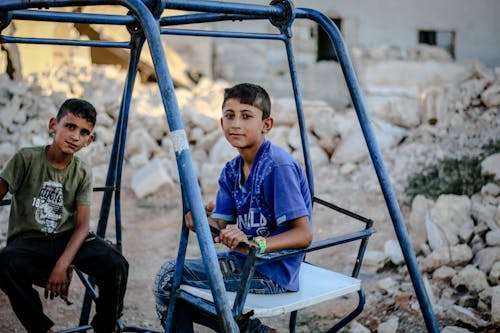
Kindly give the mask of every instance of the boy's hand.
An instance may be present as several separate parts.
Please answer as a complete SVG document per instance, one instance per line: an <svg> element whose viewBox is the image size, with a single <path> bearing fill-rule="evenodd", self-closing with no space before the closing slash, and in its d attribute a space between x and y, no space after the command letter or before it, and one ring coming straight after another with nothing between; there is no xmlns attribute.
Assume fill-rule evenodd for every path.
<svg viewBox="0 0 500 333"><path fill-rule="evenodd" d="M191 212L189 211L188 211L185 216L185 223L188 229L194 232L195 232L194 223ZM211 200L205 206L205 210L208 218L212 213L215 206L215 201Z"/></svg>
<svg viewBox="0 0 500 333"><path fill-rule="evenodd" d="M213 240L217 243L221 243L225 245L229 248L233 250L238 250L238 245L241 243L245 243L249 244L249 242L246 234L239 229L236 225L227 225L225 229L220 229L220 235Z"/></svg>
<svg viewBox="0 0 500 333"><path fill-rule="evenodd" d="M68 294L68 288L67 288L69 284L67 280L68 276L67 271L69 267L61 267L64 265L56 265L52 271L50 276L45 287L44 297L46 298L54 299L54 297L59 297L66 298Z"/></svg>

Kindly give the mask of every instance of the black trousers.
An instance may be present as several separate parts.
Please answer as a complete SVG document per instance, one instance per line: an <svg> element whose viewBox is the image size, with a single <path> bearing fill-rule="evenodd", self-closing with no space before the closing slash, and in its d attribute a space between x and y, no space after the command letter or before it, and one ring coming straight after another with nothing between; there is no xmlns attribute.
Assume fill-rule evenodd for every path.
<svg viewBox="0 0 500 333"><path fill-rule="evenodd" d="M29 238L18 238L9 243L0 253L0 288L9 298L13 310L23 325L29 333L44 333L55 324L43 313L43 309L38 292L33 288L33 284L44 287L57 260L63 252L72 233L66 233L53 237ZM89 235L76 255L72 264L81 271L95 278L99 296L96 302L96 313L91 323L95 331L107 333L114 332L116 321L121 315L128 276L128 262L113 246L93 234Z"/></svg>

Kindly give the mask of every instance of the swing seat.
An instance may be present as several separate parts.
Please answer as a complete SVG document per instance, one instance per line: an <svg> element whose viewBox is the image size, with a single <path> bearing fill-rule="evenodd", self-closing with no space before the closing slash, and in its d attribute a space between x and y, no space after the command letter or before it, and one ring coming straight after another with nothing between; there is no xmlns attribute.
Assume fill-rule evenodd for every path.
<svg viewBox="0 0 500 333"><path fill-rule="evenodd" d="M354 231L312 242L307 248L295 249L287 249L268 253L258 254L256 248L249 246L245 243L241 243L248 251L242 278L241 287L237 292L226 292L225 296L228 302L233 305L233 315L236 320L250 314L256 317L271 317L290 313L289 326L290 332L295 332L297 312L308 307L354 293L358 294L358 303L354 309L333 325L329 332L337 332L357 316L365 306L365 297L361 281L358 277L368 240L376 231L372 226L374 221L314 196L312 201L317 205L321 206L360 222L363 227L355 227ZM289 257L330 248L352 242L358 242L357 256L354 261L354 267L350 275L343 274L326 267L322 267L305 261L301 263L301 267L299 275L299 291L280 294L257 294L249 293L249 282L255 270L256 266ZM211 289L200 288L184 284L180 284L176 289L176 297L184 300L195 306L216 316L217 312ZM211 231L217 234L218 230L212 226Z"/></svg>
<svg viewBox="0 0 500 333"><path fill-rule="evenodd" d="M313 264L302 262L299 278L299 291L280 294L256 294L248 293L244 308L244 313L253 310L255 317L270 317L288 313L355 292L361 290L361 280L313 265ZM204 289L182 284L179 289L210 302L214 302L210 289ZM228 299L232 304L236 296L236 292L226 292Z"/></svg>

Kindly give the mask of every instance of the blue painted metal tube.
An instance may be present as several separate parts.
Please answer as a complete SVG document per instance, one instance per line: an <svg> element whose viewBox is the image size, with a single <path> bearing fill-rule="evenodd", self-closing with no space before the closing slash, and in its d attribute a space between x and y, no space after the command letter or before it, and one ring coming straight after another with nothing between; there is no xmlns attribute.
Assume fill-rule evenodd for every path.
<svg viewBox="0 0 500 333"><path fill-rule="evenodd" d="M130 54L127 79L125 83L122 97L122 101L115 129L115 134L107 172L106 183L106 187L111 186L115 188L115 192L105 191L101 204L99 219L96 234L103 238L105 237L113 193L115 197L116 240L120 251L121 251L121 223L119 191L122 166L123 162L126 136L128 119L131 97L136 75L142 47L144 40L138 37L131 39L133 47ZM91 301L87 294L84 298L80 318L80 325L88 323L91 306ZM91 284L94 285L93 279Z"/></svg>
<svg viewBox="0 0 500 333"><path fill-rule="evenodd" d="M181 283L182 276L186 253L188 244L189 236L189 230L185 224L185 215L189 209L188 205L188 201L183 190L181 190L182 194L183 203L183 207L182 214L183 212L181 233L179 241L178 252L176 260L176 264L175 271L172 283L171 295L175 295ZM175 309L176 297L172 296L169 301L169 304L164 328L166 333L171 332L172 326L173 316Z"/></svg>
<svg viewBox="0 0 500 333"><path fill-rule="evenodd" d="M432 310L432 306L426 293L413 249L409 241L408 235L396 197L391 185L376 137L365 108L361 92L359 88L353 67L340 33L335 25L328 17L317 11L309 9L297 9L296 14L296 18L307 18L317 22L327 32L335 47L346 81L365 139L370 154L392 221L397 236L401 247L428 331L431 332L439 332L439 330L436 319Z"/></svg>
<svg viewBox="0 0 500 333"><path fill-rule="evenodd" d="M251 15L224 14L213 13L195 13L191 14L161 17L160 20L160 26L166 26L188 24L199 23L203 23L225 21L239 21L248 20L267 19L262 17L258 17Z"/></svg>
<svg viewBox="0 0 500 333"><path fill-rule="evenodd" d="M117 2L125 5L136 15L147 40L154 66L159 88L164 106L176 157L181 183L184 187L194 221L201 253L204 260L205 267L209 273L211 289L214 295L214 301L219 313L219 318L224 332L239 332L238 328L231 312L229 303L225 296L225 289L207 219L201 194L190 153L186 134L183 128L183 124L176 98L173 82L169 72L159 30L158 24L147 7L139 0L118 0Z"/></svg>
<svg viewBox="0 0 500 333"><path fill-rule="evenodd" d="M311 197L314 197L314 179L308 140L307 131L303 109L301 92L300 87L298 81L298 77L294 59L293 50L291 42L289 38L285 39L285 44L289 67L295 100L298 120L300 130L303 153L306 170L306 174L308 179L310 192L311 192Z"/></svg>
<svg viewBox="0 0 500 333"><path fill-rule="evenodd" d="M71 12L45 11L33 10L18 10L12 12L12 19L23 20L45 21L50 22L84 23L93 24L120 25L126 25L135 22L135 18L131 16L118 15L98 14L79 13Z"/></svg>
<svg viewBox="0 0 500 333"><path fill-rule="evenodd" d="M244 15L259 15L269 17L283 16L283 9L276 6L236 3L217 1L203 0L195 1L197 0L187 0L183 1L170 0L166 2L166 8L173 9L191 11L199 11L215 13L235 14Z"/></svg>
<svg viewBox="0 0 500 333"><path fill-rule="evenodd" d="M41 38L14 37L8 36L1 36L2 40L2 43L36 44L45 45L49 44L52 45L80 46L94 47L109 48L129 48L129 42L112 42L108 41L86 40L71 40L63 39Z"/></svg>
<svg viewBox="0 0 500 333"><path fill-rule="evenodd" d="M115 201L115 221L116 239L118 248L121 252L122 237L121 232L121 208L120 204L121 196L121 182L125 151L128 123L128 115L130 110L130 106L132 98L132 94L138 70L142 48L144 44L144 38L139 34L131 36L131 44L132 46L127 75L127 80L125 84L122 100L121 108L123 115L120 136L119 151L116 172L115 186L117 190L114 197Z"/></svg>
<svg viewBox="0 0 500 333"><path fill-rule="evenodd" d="M112 4L116 5L117 1L109 0L110 1L100 0L53 0L49 1L39 0L1 0L0 5L0 11L8 11L24 9L33 8L40 8L61 7L76 6L99 5L112 5Z"/></svg>
<svg viewBox="0 0 500 333"><path fill-rule="evenodd" d="M361 313L364 307L365 303L365 294L363 289L362 286L358 292L359 301L357 306L352 312L348 314L344 317L330 329L326 332L329 333L337 332L344 327Z"/></svg>
<svg viewBox="0 0 500 333"><path fill-rule="evenodd" d="M253 33L235 32L213 31L200 30L182 29L160 28L160 34L179 35L191 36L204 37L213 37L236 38L254 39L271 40L284 40L285 36L282 34L275 34Z"/></svg>

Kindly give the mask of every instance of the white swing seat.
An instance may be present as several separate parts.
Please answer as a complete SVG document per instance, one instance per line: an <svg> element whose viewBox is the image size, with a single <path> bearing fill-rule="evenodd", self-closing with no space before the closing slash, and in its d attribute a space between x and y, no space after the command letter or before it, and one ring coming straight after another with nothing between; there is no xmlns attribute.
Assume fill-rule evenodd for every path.
<svg viewBox="0 0 500 333"><path fill-rule="evenodd" d="M269 317L287 313L307 307L354 292L360 291L361 285L361 280L329 270L305 262L302 263L299 278L299 291L295 292L289 292L282 294L256 294L248 293L244 308L244 313L253 310L256 317ZM210 289L199 288L187 285L181 284L179 288L192 295L213 303L213 298ZM227 296L232 305L237 292L226 292Z"/></svg>

